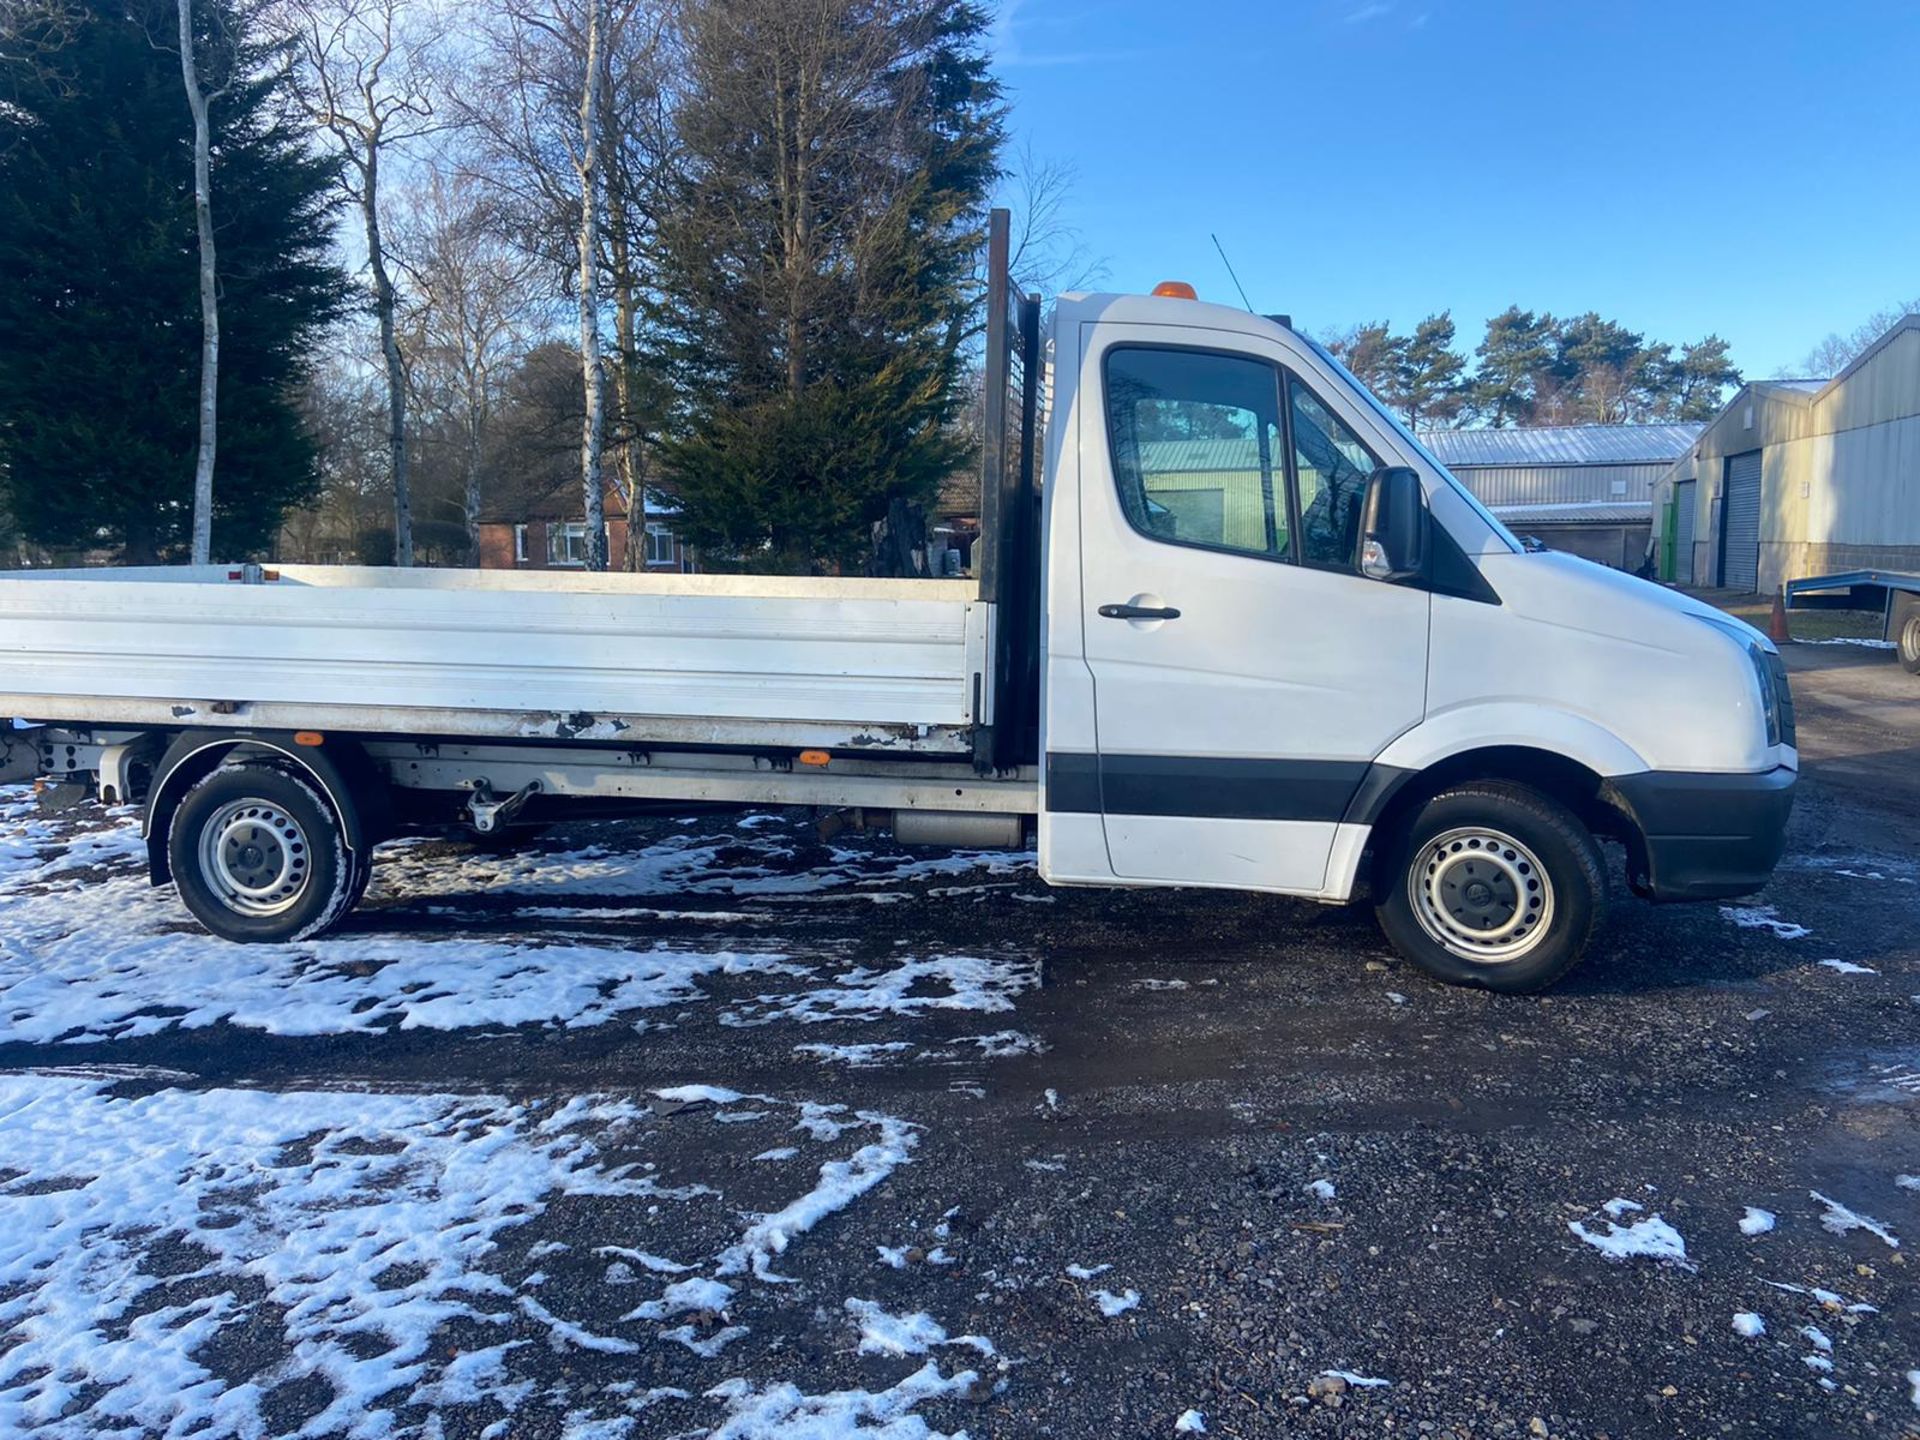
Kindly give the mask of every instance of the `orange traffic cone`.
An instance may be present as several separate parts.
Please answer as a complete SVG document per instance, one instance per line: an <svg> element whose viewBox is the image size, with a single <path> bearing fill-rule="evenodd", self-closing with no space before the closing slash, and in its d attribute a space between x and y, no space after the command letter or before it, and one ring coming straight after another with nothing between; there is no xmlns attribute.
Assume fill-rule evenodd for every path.
<svg viewBox="0 0 1920 1440"><path fill-rule="evenodd" d="M1769 637L1776 645L1791 642L1791 637L1784 599L1784 590L1783 586L1776 589L1770 620Z"/></svg>

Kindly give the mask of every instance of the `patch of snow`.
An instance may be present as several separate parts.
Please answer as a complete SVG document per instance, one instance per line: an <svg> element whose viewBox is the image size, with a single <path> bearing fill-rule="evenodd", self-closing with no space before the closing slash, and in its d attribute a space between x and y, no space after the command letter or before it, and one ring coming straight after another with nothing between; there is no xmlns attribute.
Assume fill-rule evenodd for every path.
<svg viewBox="0 0 1920 1440"><path fill-rule="evenodd" d="M1191 982L1181 979L1144 978L1132 982L1132 988L1155 992L1179 991L1189 989Z"/></svg>
<svg viewBox="0 0 1920 1440"><path fill-rule="evenodd" d="M1883 1223L1866 1216L1817 1191L1809 1191L1810 1197L1826 1207L1820 1223L1832 1234L1843 1235L1855 1229L1863 1230L1875 1236L1892 1249L1900 1249L1900 1241Z"/></svg>
<svg viewBox="0 0 1920 1440"><path fill-rule="evenodd" d="M1046 1043L1037 1037L1018 1030L1009 1029L992 1033L966 1037L964 1043L970 1043L979 1049L983 1058L993 1059L1042 1054L1048 1049Z"/></svg>
<svg viewBox="0 0 1920 1440"><path fill-rule="evenodd" d="M1387 1379L1367 1376L1349 1370L1339 1369L1329 1369L1319 1372L1322 1377L1342 1379L1350 1386L1358 1388L1377 1388L1390 1386L1393 1382Z"/></svg>
<svg viewBox="0 0 1920 1440"><path fill-rule="evenodd" d="M671 1284L656 1300L646 1302L621 1317L622 1321L657 1320L674 1317L687 1312L707 1312L723 1314L736 1291L734 1287L710 1278L696 1278Z"/></svg>
<svg viewBox="0 0 1920 1440"><path fill-rule="evenodd" d="M1916 1410L1920 1410L1920 1368L1906 1372L1906 1379L1910 1387L1910 1396L1912 1403Z"/></svg>
<svg viewBox="0 0 1920 1440"><path fill-rule="evenodd" d="M1337 1194L1336 1187L1332 1181L1324 1178L1316 1178L1308 1183L1304 1188L1308 1194L1324 1202L1329 1202L1335 1199Z"/></svg>
<svg viewBox="0 0 1920 1440"><path fill-rule="evenodd" d="M910 1042L896 1041L859 1044L802 1043L791 1048L794 1054L808 1056L823 1064L836 1063L855 1068L870 1068L883 1064L886 1058L914 1048Z"/></svg>
<svg viewBox="0 0 1920 1440"><path fill-rule="evenodd" d="M1833 1349L1832 1339L1816 1326L1808 1325L1802 1327L1798 1333L1812 1345L1814 1349L1822 1353L1830 1354Z"/></svg>
<svg viewBox="0 0 1920 1440"><path fill-rule="evenodd" d="M1878 638L1856 637L1829 637L1817 639L1796 639L1791 643L1811 646L1836 645L1885 650L1897 650L1897 642Z"/></svg>
<svg viewBox="0 0 1920 1440"><path fill-rule="evenodd" d="M1811 1353L1802 1356L1803 1363L1809 1368L1822 1372L1831 1372L1834 1368L1832 1360L1823 1354Z"/></svg>
<svg viewBox="0 0 1920 1440"><path fill-rule="evenodd" d="M1754 1312L1738 1312L1732 1318L1732 1328L1735 1333L1745 1338L1755 1338L1765 1335L1766 1329L1763 1318Z"/></svg>
<svg viewBox="0 0 1920 1440"><path fill-rule="evenodd" d="M1403 993L1388 991L1386 996L1392 1004L1397 1006L1406 1004L1407 998Z"/></svg>
<svg viewBox="0 0 1920 1440"><path fill-rule="evenodd" d="M1780 919L1774 906L1720 906L1722 916L1741 928L1769 930L1777 939L1790 940L1802 938L1813 933L1809 927Z"/></svg>
<svg viewBox="0 0 1920 1440"><path fill-rule="evenodd" d="M879 1262L895 1270L904 1270L908 1263L909 1246L892 1247L876 1245Z"/></svg>
<svg viewBox="0 0 1920 1440"><path fill-rule="evenodd" d="M965 1431L955 1435L934 1431L914 1412L921 1404L956 1397L970 1390L980 1378L971 1369L947 1376L932 1361L883 1392L849 1390L809 1396L789 1382L759 1388L744 1378L733 1378L707 1391L707 1396L729 1405L728 1417L707 1435L707 1440L850 1440L861 1435L880 1440L963 1440Z"/></svg>
<svg viewBox="0 0 1920 1440"><path fill-rule="evenodd" d="M808 1231L826 1217L842 1209L887 1179L898 1167L909 1162L911 1150L918 1140L917 1126L877 1112L858 1112L858 1120L879 1129L880 1139L863 1146L848 1159L828 1161L820 1166L816 1187L777 1211L754 1219L739 1240L720 1255L717 1274L739 1274L749 1269L759 1278L778 1282L782 1278L770 1272L771 1259L785 1251L793 1238Z"/></svg>
<svg viewBox="0 0 1920 1440"><path fill-rule="evenodd" d="M588 1330L579 1324L559 1318L531 1296L523 1294L517 1298L520 1309L530 1317L547 1328L555 1350L570 1347L592 1352L614 1354L637 1354L640 1348L636 1342L620 1337L605 1336Z"/></svg>
<svg viewBox="0 0 1920 1440"><path fill-rule="evenodd" d="M855 1320L860 1332L858 1353L883 1355L895 1358L922 1355L936 1347L955 1346L971 1348L988 1358L995 1357L995 1348L985 1337L970 1334L950 1338L945 1329L924 1312L905 1315L891 1314L875 1301L849 1297L844 1303L845 1311Z"/></svg>
<svg viewBox="0 0 1920 1440"><path fill-rule="evenodd" d="M1647 1258L1663 1262L1686 1263L1685 1243L1680 1234L1656 1213L1623 1228L1609 1219L1604 1231L1591 1229L1581 1222L1569 1222L1568 1228L1579 1238L1600 1251L1608 1260L1621 1261L1633 1258Z"/></svg>
<svg viewBox="0 0 1920 1440"><path fill-rule="evenodd" d="M1773 1212L1757 1207L1747 1206L1738 1226L1743 1235L1754 1236L1772 1231L1775 1227L1777 1218Z"/></svg>
<svg viewBox="0 0 1920 1440"><path fill-rule="evenodd" d="M732 1342L750 1333L749 1327L741 1325L725 1326L710 1336L702 1338L691 1323L658 1332L660 1339L679 1343L696 1355L705 1359L713 1359Z"/></svg>
<svg viewBox="0 0 1920 1440"><path fill-rule="evenodd" d="M772 1148L761 1152L750 1158L755 1162L776 1162L794 1159L799 1153L798 1147L790 1146Z"/></svg>
<svg viewBox="0 0 1920 1440"><path fill-rule="evenodd" d="M612 1256L638 1264L649 1271L662 1274L680 1274L693 1270L692 1266L676 1262L645 1251L617 1245L603 1245L595 1247L594 1254L601 1257Z"/></svg>
<svg viewBox="0 0 1920 1440"><path fill-rule="evenodd" d="M1040 986L1039 962L1028 958L942 955L905 959L886 968L858 966L831 977L831 984L812 984L796 993L761 995L732 1007L724 1021L743 1028L783 1019L809 1024L835 1020L875 1020L888 1015L913 1016L941 1011L1002 1012L1013 1010L1016 997Z"/></svg>
<svg viewBox="0 0 1920 1440"><path fill-rule="evenodd" d="M1107 1318L1114 1318L1138 1307L1140 1300L1139 1292L1130 1288L1117 1295L1105 1290L1095 1291L1092 1298L1100 1313Z"/></svg>
<svg viewBox="0 0 1920 1440"><path fill-rule="evenodd" d="M1064 1272L1071 1278L1082 1281L1090 1280L1112 1269L1112 1265L1108 1263L1090 1267L1074 1263L1067 1266Z"/></svg>
<svg viewBox="0 0 1920 1440"><path fill-rule="evenodd" d="M59 1418L75 1433L267 1434L260 1384L225 1384L198 1356L215 1334L240 1325L280 1336L276 1380L314 1379L331 1388L331 1402L311 1421L312 1433L384 1438L395 1424L390 1406L432 1393L512 1398L500 1362L507 1346L470 1354L456 1368L431 1343L443 1323L464 1319L496 1324L518 1311L558 1343L573 1343L575 1329L481 1266L509 1231L534 1219L563 1194L646 1194L648 1186L601 1170L596 1144L644 1114L619 1101L577 1106L562 1126L537 1108L484 1097L325 1092L163 1091L122 1099L102 1080L20 1075L0 1077L0 1154L13 1178L0 1189L0 1317L13 1339L0 1375L0 1434L44 1433ZM168 1247L184 1247L217 1290L177 1300L167 1270L148 1259ZM383 1277L396 1268L414 1277L397 1288Z"/></svg>
<svg viewBox="0 0 1920 1440"><path fill-rule="evenodd" d="M1879 975L1878 970L1836 958L1827 958L1818 962L1821 966L1843 974Z"/></svg>
<svg viewBox="0 0 1920 1440"><path fill-rule="evenodd" d="M691 1084L663 1089L657 1089L652 1092L656 1098L683 1104L709 1103L719 1106L731 1105L749 1097L737 1091L705 1084Z"/></svg>
<svg viewBox="0 0 1920 1440"><path fill-rule="evenodd" d="M1920 1175L1908 1174L1897 1174L1893 1183L1899 1188L1920 1191Z"/></svg>
<svg viewBox="0 0 1920 1440"><path fill-rule="evenodd" d="M1628 1213L1644 1211L1644 1206L1629 1199L1616 1197L1602 1205L1602 1210L1611 1219L1618 1220Z"/></svg>
<svg viewBox="0 0 1920 1440"><path fill-rule="evenodd" d="M1174 1425L1174 1434L1208 1434L1206 1421L1203 1413L1196 1409L1188 1409L1177 1418Z"/></svg>

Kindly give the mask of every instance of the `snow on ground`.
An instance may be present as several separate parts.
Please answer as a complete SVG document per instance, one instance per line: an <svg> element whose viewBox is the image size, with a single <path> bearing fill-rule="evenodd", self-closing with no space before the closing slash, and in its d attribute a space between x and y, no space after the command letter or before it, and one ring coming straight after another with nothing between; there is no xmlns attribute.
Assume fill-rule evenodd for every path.
<svg viewBox="0 0 1920 1440"><path fill-rule="evenodd" d="M1187 1409L1175 1420L1174 1431L1178 1434L1208 1434L1205 1415L1197 1409Z"/></svg>
<svg viewBox="0 0 1920 1440"><path fill-rule="evenodd" d="M1818 1191L1809 1191L1810 1197L1826 1208L1821 1220L1824 1228L1834 1235L1844 1235L1853 1230L1862 1230L1876 1237L1895 1250L1900 1249L1900 1242L1890 1229L1882 1223L1856 1211Z"/></svg>
<svg viewBox="0 0 1920 1440"><path fill-rule="evenodd" d="M1843 974L1878 975L1880 971L1838 958L1828 958L1818 962L1821 966Z"/></svg>
<svg viewBox="0 0 1920 1440"><path fill-rule="evenodd" d="M1757 1207L1747 1206L1738 1227L1743 1235L1754 1236L1772 1231L1776 1224L1776 1217L1773 1212Z"/></svg>
<svg viewBox="0 0 1920 1440"><path fill-rule="evenodd" d="M1732 1317L1732 1330L1744 1338L1757 1338L1767 1333L1763 1317L1751 1312L1739 1312Z"/></svg>
<svg viewBox="0 0 1920 1440"><path fill-rule="evenodd" d="M1568 1222L1568 1229L1580 1239L1597 1249L1610 1260L1621 1261L1633 1258L1647 1258L1664 1262L1686 1263L1685 1243L1678 1231L1655 1213L1624 1227L1616 1220L1629 1211L1639 1211L1641 1207L1631 1200L1617 1199L1602 1207L1611 1218L1600 1222L1604 1228L1591 1229L1581 1221Z"/></svg>
<svg viewBox="0 0 1920 1440"><path fill-rule="evenodd" d="M114 1425L214 1435L261 1433L263 1387L218 1375L200 1353L233 1327L267 1325L283 1332L283 1382L312 1376L332 1387L333 1402L313 1423L313 1433L384 1434L392 1418L376 1399L429 1382L506 1393L493 1359L469 1354L458 1376L429 1361L432 1338L450 1320L498 1315L512 1290L480 1265L508 1231L533 1219L556 1197L575 1193L650 1195L651 1181L605 1172L582 1128L605 1132L632 1122L634 1111L618 1102L595 1102L563 1115L488 1098L220 1090L114 1098L105 1082L35 1075L0 1076L0 1284L0 1326L18 1339L0 1360L0 1434L89 1435Z"/></svg>
<svg viewBox="0 0 1920 1440"><path fill-rule="evenodd" d="M72 834L41 818L13 790L0 805L0 1027L10 1039L39 1042L124 1038L223 1022L276 1035L307 1036L417 1028L439 1030L539 1024L588 1026L704 999L703 982L752 975L790 987L754 996L725 1013L729 1022L852 1020L951 1011L1002 1013L1040 980L1034 961L972 955L905 956L887 968L841 967L756 946L632 946L631 941L530 932L485 938L354 932L291 946L232 946L213 941L196 928L171 892L153 890L144 879L144 849L131 812L117 812L112 829ZM518 857L512 863L535 873L565 874L570 857ZM1001 1032L974 1041L989 1059L1014 1052ZM413 864L406 846L375 868ZM472 864L454 856L448 867L459 874ZM481 856L483 866L510 862Z"/></svg>
<svg viewBox="0 0 1920 1440"><path fill-rule="evenodd" d="M669 835L635 852L591 845L568 851L453 855L403 845L382 853L378 885L412 896L483 894L540 897L555 893L616 898L717 895L778 900L807 899L825 892L869 891L938 877L978 874L1013 877L1028 873L1034 860L1030 852L911 852L885 849L832 847L823 852L824 863L796 864L800 856L792 837L762 823L743 833Z"/></svg>
<svg viewBox="0 0 1920 1440"><path fill-rule="evenodd" d="M1769 930L1777 939L1788 940L1803 938L1813 932L1809 927L1781 919L1774 906L1720 906L1720 912L1723 917L1741 928Z"/></svg>
<svg viewBox="0 0 1920 1440"><path fill-rule="evenodd" d="M1113 1318L1139 1307L1140 1295L1136 1290L1129 1288L1118 1294L1103 1289L1094 1292L1092 1298L1100 1313L1107 1318Z"/></svg>
<svg viewBox="0 0 1920 1440"><path fill-rule="evenodd" d="M763 1265L909 1161L913 1128L894 1117L735 1095L713 1086L680 1087L659 1096L693 1106L751 1098L765 1110L757 1125L792 1132L812 1109L835 1112L837 1147L778 1209L742 1212L708 1185L677 1185L636 1159L660 1119L648 1105L597 1095L525 1104L488 1096L173 1089L123 1097L113 1079L30 1073L0 1077L0 1329L15 1340L0 1356L0 1432L63 1440L112 1434L223 1437L276 1433L288 1390L320 1387L303 1433L372 1437L418 1433L419 1406L557 1407L515 1363L529 1343L602 1356L637 1356L663 1346L717 1367L691 1388L655 1387L620 1402L632 1409L703 1394L695 1415L740 1439L794 1434L800 1421L896 1423L899 1435L931 1435L911 1414L925 1400L974 1390L981 1362L948 1376L934 1363L888 1389L809 1396L791 1383L742 1381L730 1355L754 1329L733 1315L750 1284L755 1302L796 1305ZM533 1252L553 1263L570 1248L547 1241L513 1262L513 1233L564 1202L571 1233L603 1226L628 1233L664 1207L707 1207L735 1229L732 1240L691 1266L617 1243L577 1248L685 1275L637 1305L552 1289ZM916 1354L935 1346L996 1356L984 1336L951 1337L930 1315L892 1316L873 1302L849 1301L847 1310L887 1353ZM589 1409L569 1418L586 1427L620 1424ZM695 1110L685 1123L717 1123L720 1113ZM645 1286L629 1266L620 1281Z"/></svg>
<svg viewBox="0 0 1920 1440"><path fill-rule="evenodd" d="M1390 1386L1392 1381L1382 1378L1366 1376L1350 1370L1340 1369L1328 1369L1320 1372L1321 1378L1336 1378L1355 1388L1378 1388Z"/></svg>

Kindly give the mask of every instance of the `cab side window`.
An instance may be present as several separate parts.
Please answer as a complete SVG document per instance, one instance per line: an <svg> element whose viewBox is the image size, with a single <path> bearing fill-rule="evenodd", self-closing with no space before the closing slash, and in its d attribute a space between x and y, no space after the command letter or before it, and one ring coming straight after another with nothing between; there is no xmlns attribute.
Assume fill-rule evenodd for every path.
<svg viewBox="0 0 1920 1440"><path fill-rule="evenodd" d="M1105 360L1106 413L1114 472L1124 512L1135 531L1157 540L1280 560L1291 559L1277 370L1261 361L1201 351L1117 346Z"/></svg>
<svg viewBox="0 0 1920 1440"><path fill-rule="evenodd" d="M1358 563L1359 529L1367 482L1378 461L1347 425L1295 379L1288 378L1297 480L1302 563L1323 568L1353 569Z"/></svg>

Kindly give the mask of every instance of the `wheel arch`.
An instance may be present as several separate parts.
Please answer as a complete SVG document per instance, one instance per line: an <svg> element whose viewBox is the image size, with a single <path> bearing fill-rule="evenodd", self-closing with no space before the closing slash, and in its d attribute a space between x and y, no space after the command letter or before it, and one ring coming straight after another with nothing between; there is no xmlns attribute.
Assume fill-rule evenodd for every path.
<svg viewBox="0 0 1920 1440"><path fill-rule="evenodd" d="M1580 759L1536 745L1492 744L1455 751L1417 769L1375 764L1356 795L1345 820L1370 827L1366 858L1360 872L1378 894L1379 870L1391 846L1385 842L1401 833L1419 807L1450 788L1479 781L1505 781L1533 788L1566 806L1595 836L1622 840L1632 852L1645 849L1636 824L1613 795L1607 776Z"/></svg>
<svg viewBox="0 0 1920 1440"><path fill-rule="evenodd" d="M175 737L156 768L142 823L151 883L161 886L172 879L167 839L174 812L197 783L238 756L272 757L285 762L316 786L340 824L343 842L354 864L366 865L373 845L386 836L389 821L385 787L364 751L354 742L328 739L318 746L299 744L290 732L185 731Z"/></svg>

